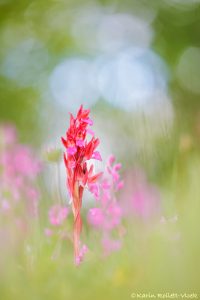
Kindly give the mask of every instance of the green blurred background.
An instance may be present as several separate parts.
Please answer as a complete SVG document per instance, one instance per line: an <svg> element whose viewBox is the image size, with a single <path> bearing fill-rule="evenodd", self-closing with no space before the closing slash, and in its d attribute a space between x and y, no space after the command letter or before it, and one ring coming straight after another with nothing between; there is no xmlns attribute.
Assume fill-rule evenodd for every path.
<svg viewBox="0 0 200 300"><path fill-rule="evenodd" d="M136 110L135 105L129 103L142 101L144 105L153 107L154 103L151 97L170 97L171 108L161 102L163 110L173 110L173 116L179 130L192 132L197 124L199 116L198 108L199 84L199 26L200 10L198 1L176 0L166 1L37 1L1 1L0 17L1 27L1 47L0 51L1 67L1 120L9 120L15 122L19 128L23 139L28 142L41 143L43 136L47 134L44 124L58 124L55 109L58 114L65 109L64 114L70 109L75 110L72 103L77 106L82 102L98 110L112 114L113 106L124 109L127 103L128 110ZM145 53L136 57L135 73L125 65L119 67L123 75L127 73L127 86L123 85L121 89L117 90L118 79L114 78L112 87L110 83L110 74L115 68L109 68L109 63L114 63L112 59L119 60L118 54L130 50L130 60L138 55L133 52L138 48ZM83 69L92 74L90 79L85 78ZM125 91L132 88L135 93L135 97L131 96L132 91ZM84 78L85 88L81 86ZM159 88L160 96L155 94ZM147 80L140 78L146 75ZM87 67L91 62L94 66ZM117 96L112 90L116 89ZM102 77L106 77L103 83ZM150 82L148 87L147 78ZM166 84L166 89L162 86ZM69 98L74 95L74 99ZM58 69L61 65L62 70Z"/></svg>

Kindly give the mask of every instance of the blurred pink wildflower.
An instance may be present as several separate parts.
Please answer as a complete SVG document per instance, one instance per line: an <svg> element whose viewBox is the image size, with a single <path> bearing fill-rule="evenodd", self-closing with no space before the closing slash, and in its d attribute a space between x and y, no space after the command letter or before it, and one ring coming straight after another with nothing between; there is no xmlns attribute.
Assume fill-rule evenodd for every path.
<svg viewBox="0 0 200 300"><path fill-rule="evenodd" d="M53 232L50 228L45 228L44 230L44 234L48 237L52 236Z"/></svg>
<svg viewBox="0 0 200 300"><path fill-rule="evenodd" d="M55 226L58 226L62 224L65 219L66 219L68 214L68 210L67 207L63 207L60 205L55 205L51 207L48 214L50 223Z"/></svg>
<svg viewBox="0 0 200 300"><path fill-rule="evenodd" d="M119 251L121 249L122 245L122 244L121 240L117 240L111 239L108 237L104 237L102 241L102 245L103 247L104 253L106 256L112 253L113 252Z"/></svg>
<svg viewBox="0 0 200 300"><path fill-rule="evenodd" d="M32 224L38 216L38 207L40 195L37 185L37 177L41 169L41 164L30 147L26 145L22 145L19 141L16 128L9 124L4 125L0 125L0 216L1 229L6 237L1 244L1 247L3 243L5 247L5 254L10 251L14 250L15 252L16 247L24 245L21 241L30 234L33 228Z"/></svg>
<svg viewBox="0 0 200 300"><path fill-rule="evenodd" d="M78 257L76 257L76 262L75 262L78 266L83 260L85 255L88 251L88 249L86 245L83 245L80 249Z"/></svg>
<svg viewBox="0 0 200 300"><path fill-rule="evenodd" d="M119 171L121 168L121 164L118 163L114 164L116 158L112 155L108 160L104 174L102 177L101 181L96 188L96 191L98 188L97 203L97 207L91 208L88 213L88 222L96 229L100 230L102 233L102 245L105 255L107 255L114 251L120 250L121 244L121 239L117 240L112 238L112 234L114 230L117 230L120 236L121 229L123 228L122 224L123 212L121 204L116 197L117 192L122 188L124 184L120 177Z"/></svg>
<svg viewBox="0 0 200 300"><path fill-rule="evenodd" d="M40 172L41 166L38 160L34 155L30 147L23 145L19 143L16 130L14 126L10 125L5 125L0 127L0 163L1 167L0 171L0 200L3 211L6 211L10 209L19 211L19 207L24 208L29 215L36 216L38 212L37 209L39 197L39 193L36 187L35 181L38 174Z"/></svg>

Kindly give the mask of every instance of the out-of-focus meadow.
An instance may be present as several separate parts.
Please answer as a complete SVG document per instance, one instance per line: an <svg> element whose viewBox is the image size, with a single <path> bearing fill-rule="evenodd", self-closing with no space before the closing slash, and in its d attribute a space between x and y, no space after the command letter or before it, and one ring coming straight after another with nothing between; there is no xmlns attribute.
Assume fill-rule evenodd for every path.
<svg viewBox="0 0 200 300"><path fill-rule="evenodd" d="M162 294L161 298L169 299L171 293L177 293L171 299L198 299L200 295L200 143L200 0L194 0L123 0L82 1L62 0L56 1L0 0L0 299L42 300L47 299L148 299L153 295ZM91 110L95 135L100 138L99 150L104 161L95 163L96 170L105 170L109 155L114 154L117 163L111 173L103 176L101 202L88 192L84 193L82 213L83 227L81 239L85 245L83 263L74 267L72 238L73 220L66 183L66 175L62 154L64 150L59 137L65 135L69 122L69 112L76 113L81 103ZM112 202L106 212L101 206L105 198Z"/></svg>

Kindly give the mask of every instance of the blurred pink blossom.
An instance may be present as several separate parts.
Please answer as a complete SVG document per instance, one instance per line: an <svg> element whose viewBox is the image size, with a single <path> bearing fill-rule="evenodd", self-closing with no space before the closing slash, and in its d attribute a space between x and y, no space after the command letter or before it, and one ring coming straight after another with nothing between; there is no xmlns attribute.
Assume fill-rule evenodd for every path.
<svg viewBox="0 0 200 300"><path fill-rule="evenodd" d="M47 228L45 228L44 231L45 235L48 237L52 236L53 232L51 229Z"/></svg>
<svg viewBox="0 0 200 300"><path fill-rule="evenodd" d="M112 254L110 253L118 251L120 250L122 246L122 242L119 240L110 239L109 237L104 237L102 241L102 245L104 250L104 254L107 255Z"/></svg>
<svg viewBox="0 0 200 300"><path fill-rule="evenodd" d="M6 212L10 210L10 205L8 201L7 200L3 200L2 199L1 204L2 211Z"/></svg>
<svg viewBox="0 0 200 300"><path fill-rule="evenodd" d="M16 128L12 125L9 124L5 125L0 125L0 163L1 167L0 178L0 205L3 211L12 211L12 218L16 217L19 218L25 218L27 214L33 216L38 216L38 203L40 195L38 190L36 186L36 182L37 176L41 169L41 165L39 161L29 146L20 144L18 138Z"/></svg>
<svg viewBox="0 0 200 300"><path fill-rule="evenodd" d="M80 249L79 255L76 259L75 264L78 266L84 259L85 254L88 252L88 247L84 244Z"/></svg>
<svg viewBox="0 0 200 300"><path fill-rule="evenodd" d="M121 204L116 197L118 192L123 186L123 181L121 180L119 172L121 168L121 164L118 163L114 164L115 158L112 154L108 159L105 170L100 182L95 185L97 186L90 191L94 190L96 198L96 207L91 208L88 213L88 222L96 229L101 231L102 235L102 247L105 255L109 255L112 251L116 251L120 249L121 241L121 233L122 224L123 212ZM119 240L113 240L112 235L114 230L118 232Z"/></svg>
<svg viewBox="0 0 200 300"><path fill-rule="evenodd" d="M17 133L16 129L13 125L9 124L3 124L5 125L1 125L0 134L0 140L2 139L4 144L7 146L12 145L17 141Z"/></svg>
<svg viewBox="0 0 200 300"><path fill-rule="evenodd" d="M105 222L104 218L104 214L101 208L91 208L88 213L88 219L89 223L93 225L93 226L97 228L101 228L103 227Z"/></svg>
<svg viewBox="0 0 200 300"><path fill-rule="evenodd" d="M51 207L48 214L50 223L55 226L58 226L62 224L66 218L68 214L68 210L67 207L63 207L60 205L55 205Z"/></svg>
<svg viewBox="0 0 200 300"><path fill-rule="evenodd" d="M39 163L35 158L34 160L31 150L27 146L23 146L19 145L15 147L14 153L12 153L12 156L11 161L12 165L15 170L15 172L19 173L23 176L26 176L31 178L35 178L35 177L39 172L41 167Z"/></svg>

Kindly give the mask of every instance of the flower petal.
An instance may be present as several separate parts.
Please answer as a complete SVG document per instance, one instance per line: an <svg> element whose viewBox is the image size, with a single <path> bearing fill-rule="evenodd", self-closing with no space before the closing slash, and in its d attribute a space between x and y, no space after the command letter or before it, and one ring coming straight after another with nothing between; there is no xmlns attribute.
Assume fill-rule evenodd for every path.
<svg viewBox="0 0 200 300"><path fill-rule="evenodd" d="M92 156L92 158L97 160L102 161L102 159L100 153L97 151L95 151Z"/></svg>

